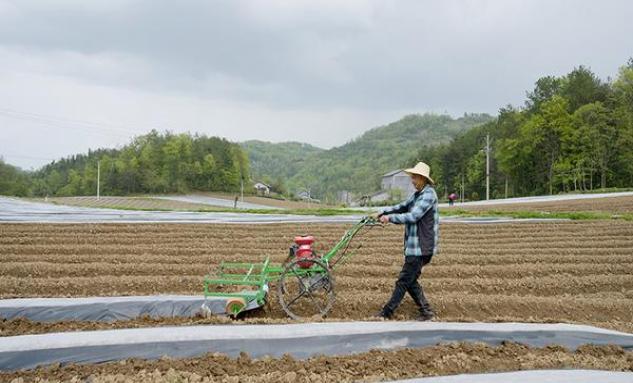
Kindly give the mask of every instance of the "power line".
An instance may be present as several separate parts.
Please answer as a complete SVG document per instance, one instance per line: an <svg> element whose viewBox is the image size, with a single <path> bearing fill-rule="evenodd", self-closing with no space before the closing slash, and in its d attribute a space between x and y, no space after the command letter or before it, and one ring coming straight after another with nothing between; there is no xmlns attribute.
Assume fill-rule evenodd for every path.
<svg viewBox="0 0 633 383"><path fill-rule="evenodd" d="M0 157L19 158L28 159L41 160L54 161L57 160L53 158L37 157L33 156L29 156L13 154L0 153Z"/></svg>
<svg viewBox="0 0 633 383"><path fill-rule="evenodd" d="M130 127L121 126L89 121L64 118L59 117L27 112L23 112L5 108L0 108L0 116L32 122L60 129L66 129L83 131L92 133L96 133L108 136L115 136L128 139L131 134L140 134L137 130Z"/></svg>
<svg viewBox="0 0 633 383"><path fill-rule="evenodd" d="M44 119L55 120L59 122L64 122L80 124L96 126L100 126L106 129L111 130L118 130L122 132L126 132L132 127L121 125L113 124L109 124L101 122L89 121L87 120L73 119L62 117L47 115L39 113L18 111L13 109L7 108L0 108L0 111L17 114L31 116Z"/></svg>
<svg viewBox="0 0 633 383"><path fill-rule="evenodd" d="M123 138L127 138L129 137L122 134L110 133L89 128L89 127L73 125L63 125L59 122L49 121L39 119L26 116L20 116L3 113L3 111L0 111L0 116L8 117L42 125L52 128L64 130L68 130L81 131L93 134L97 134L105 136Z"/></svg>

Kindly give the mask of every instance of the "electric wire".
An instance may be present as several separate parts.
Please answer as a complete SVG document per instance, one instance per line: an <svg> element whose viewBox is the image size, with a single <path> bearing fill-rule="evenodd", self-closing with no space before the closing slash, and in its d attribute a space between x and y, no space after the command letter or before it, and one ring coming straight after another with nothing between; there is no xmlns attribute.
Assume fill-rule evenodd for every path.
<svg viewBox="0 0 633 383"><path fill-rule="evenodd" d="M0 116L35 123L60 129L65 129L95 133L107 136L124 138L128 139L130 135L141 134L138 128L127 127L96 122L50 116L36 113L24 112L14 110L5 108L0 108Z"/></svg>

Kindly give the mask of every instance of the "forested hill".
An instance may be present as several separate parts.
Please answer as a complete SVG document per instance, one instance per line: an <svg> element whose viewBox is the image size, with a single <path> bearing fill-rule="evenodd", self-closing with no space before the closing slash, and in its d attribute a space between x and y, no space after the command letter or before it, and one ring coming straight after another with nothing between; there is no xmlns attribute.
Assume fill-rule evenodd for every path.
<svg viewBox="0 0 633 383"><path fill-rule="evenodd" d="M411 115L391 124L373 129L343 146L326 150L305 143L291 142L275 144L250 140L239 145L220 138L195 135L152 132L135 138L131 143L119 149L101 149L71 156L51 163L36 172L24 172L0 161L0 174L5 182L0 182L0 194L31 196L63 196L95 194L97 186L97 164L100 163L100 190L102 195L115 195L184 192L194 190L237 191L242 177L247 181L263 181L271 184L275 190L287 194L295 194L308 188L316 198L334 197L339 190L347 190L359 193L369 193L378 189L381 175L402 166L404 161L422 145L434 145L447 142L458 133L492 119L489 115L468 114L456 119L443 115Z"/></svg>
<svg viewBox="0 0 633 383"><path fill-rule="evenodd" d="M252 140L241 143L242 148L248 153L250 164L252 179L257 182L264 182L272 185L275 190L283 190L286 181L294 175L304 166L307 159L314 155L324 152L326 150L304 143L294 142L272 143L256 140Z"/></svg>
<svg viewBox="0 0 633 383"><path fill-rule="evenodd" d="M467 199L485 198L485 184L486 155L483 150L488 134L491 144L490 169L490 197L495 198L586 191L601 188L631 188L633 184L633 58L618 70L616 78L603 81L588 68L581 66L560 77L548 76L538 79L533 90L528 92L524 107L502 107L497 119L458 136L449 144L431 148L422 148L406 161L410 165L421 159L430 163L441 193L463 190Z"/></svg>
<svg viewBox="0 0 633 383"><path fill-rule="evenodd" d="M193 190L211 190L234 191L239 190L242 176L248 180L249 168L247 156L239 145L220 138L186 134L159 133L153 130L150 134L137 137L129 144L120 149L102 149L84 154L75 155L49 164L33 174L31 192L18 195L86 195L95 194L97 187L97 164L100 163L100 186L102 195L122 195L134 193L159 193L182 192Z"/></svg>
<svg viewBox="0 0 633 383"><path fill-rule="evenodd" d="M466 114L462 117L455 119L445 115L424 114L407 116L396 122L369 130L363 135L344 145L326 151L307 146L304 153L298 146L291 147L292 156L284 157L297 165L291 167L284 162L280 163L280 168L271 167L259 174L274 179L281 177L287 178L287 186L292 193L307 189L317 198L334 197L337 191L346 190L358 193L369 193L379 189L381 175L389 171L399 168L412 154L417 152L422 145L435 145L448 142L455 135L472 127L493 120L491 116L484 114ZM245 146L249 154L252 168L263 169L258 160L259 151L252 152ZM283 144L266 144L271 152L277 149L282 152L289 149ZM283 174L279 169L292 170ZM278 159L284 155L277 154Z"/></svg>
<svg viewBox="0 0 633 383"><path fill-rule="evenodd" d="M590 190L598 188L633 187L633 59L621 67L614 79L602 80L586 67L579 66L563 77L548 76L538 79L523 106L501 108L496 118L483 114L468 114L456 119L443 115L410 115L388 125L375 128L342 146L327 150L296 142L273 144L257 141L248 141L240 145L218 138L194 135L151 132L120 149L102 149L56 161L34 173L22 171L0 160L0 194L17 195L78 195L95 193L97 162L101 163L102 194L157 193L180 192L191 190L238 190L241 178L250 181L251 169L254 181L269 181L277 191L295 193L309 189L313 197L332 199L338 191L346 190L360 194L370 193L379 189L381 175L395 169L411 166L421 159L429 163L440 193L464 190L465 198L476 199L485 197L485 136L490 136L490 193L492 198Z"/></svg>

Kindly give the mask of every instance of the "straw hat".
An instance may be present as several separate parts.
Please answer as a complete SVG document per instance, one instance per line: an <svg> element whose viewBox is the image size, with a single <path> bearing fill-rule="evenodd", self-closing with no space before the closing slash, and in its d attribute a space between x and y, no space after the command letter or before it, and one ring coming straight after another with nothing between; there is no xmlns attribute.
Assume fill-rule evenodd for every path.
<svg viewBox="0 0 633 383"><path fill-rule="evenodd" d="M433 180L430 176L430 166L423 162L418 162L415 166L415 167L408 169L403 170L410 175L412 174L416 174L420 175L424 177L430 181L430 183L435 184Z"/></svg>

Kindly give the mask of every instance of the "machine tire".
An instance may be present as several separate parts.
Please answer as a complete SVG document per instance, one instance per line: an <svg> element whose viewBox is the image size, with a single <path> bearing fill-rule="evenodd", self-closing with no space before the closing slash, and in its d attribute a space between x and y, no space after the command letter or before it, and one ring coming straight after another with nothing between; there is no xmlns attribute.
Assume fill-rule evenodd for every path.
<svg viewBox="0 0 633 383"><path fill-rule="evenodd" d="M321 317L325 317L332 307L335 301L334 280L333 274L325 262L318 258L310 259L295 259L286 265L277 285L277 292L280 305L289 317L296 320L317 316ZM307 270L306 276L301 277L296 274L302 271ZM303 268L299 266L299 262L304 265L311 262L312 266ZM312 268L323 270L310 273Z"/></svg>

